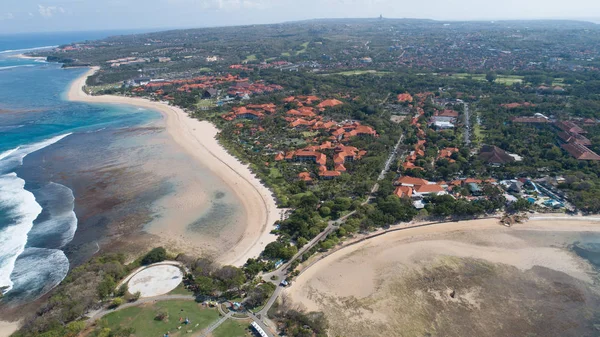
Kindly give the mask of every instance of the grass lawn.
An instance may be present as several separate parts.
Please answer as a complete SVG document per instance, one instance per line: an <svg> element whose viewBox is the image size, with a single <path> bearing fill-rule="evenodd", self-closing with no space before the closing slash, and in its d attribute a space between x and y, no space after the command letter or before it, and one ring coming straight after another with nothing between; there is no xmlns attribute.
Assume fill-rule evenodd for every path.
<svg viewBox="0 0 600 337"><path fill-rule="evenodd" d="M309 138L307 137L313 137L319 134L319 132L311 132L305 131L307 132L302 132L303 137Z"/></svg>
<svg viewBox="0 0 600 337"><path fill-rule="evenodd" d="M303 53L305 53L309 44L309 42L306 42L302 44L301 45L303 49L295 52L296 57L297 56Z"/></svg>
<svg viewBox="0 0 600 337"><path fill-rule="evenodd" d="M475 138L477 141L481 141L483 140L482 135L481 128L480 126L476 124L473 128Z"/></svg>
<svg viewBox="0 0 600 337"><path fill-rule="evenodd" d="M497 75L497 78L495 82L500 84L511 85L515 83L522 83L524 77L516 75ZM466 79L470 77L471 79L479 81L486 81L486 74L477 74L461 73L451 74L451 77L461 79Z"/></svg>
<svg viewBox="0 0 600 337"><path fill-rule="evenodd" d="M170 331L172 336L181 336L185 335L187 330L192 330L196 333L207 327L219 318L219 314L217 310L204 308L199 304L193 301L165 301L152 304L128 308L109 314L102 319L99 326L113 329L119 326L126 327L131 327L135 329L133 336L137 337L156 336L160 337L168 331ZM166 311L169 315L167 321L158 321L154 319L159 311ZM191 323L177 331L177 328L182 324L178 321L180 317L189 319Z"/></svg>
<svg viewBox="0 0 600 337"><path fill-rule="evenodd" d="M185 288L182 282L177 287L170 292L168 293L171 295L193 295L193 292L190 291L186 289Z"/></svg>
<svg viewBox="0 0 600 337"><path fill-rule="evenodd" d="M495 82L498 83L508 85L512 85L516 83L523 83L523 76L509 75L498 75L498 76Z"/></svg>
<svg viewBox="0 0 600 337"><path fill-rule="evenodd" d="M252 55L248 55L244 61L245 62L255 61L257 60L257 56L254 54L250 54Z"/></svg>
<svg viewBox="0 0 600 337"><path fill-rule="evenodd" d="M216 107L216 105L215 100L206 99L202 99L197 103L197 107L200 108L204 108L202 107L208 108L212 108Z"/></svg>
<svg viewBox="0 0 600 337"><path fill-rule="evenodd" d="M240 337L253 336L249 329L250 323L249 321L238 321L229 319L223 323L223 324L213 331L212 336L215 337Z"/></svg>
<svg viewBox="0 0 600 337"><path fill-rule="evenodd" d="M117 88L121 88L122 83L111 83L113 84L108 84L96 86L86 86L87 89L92 93L97 93L103 90L113 89Z"/></svg>
<svg viewBox="0 0 600 337"><path fill-rule="evenodd" d="M288 52L284 52L280 55L286 57L288 57L292 55Z"/></svg>
<svg viewBox="0 0 600 337"><path fill-rule="evenodd" d="M213 69L206 67L202 67L204 68L200 68L199 71L202 72L211 72L212 70Z"/></svg>
<svg viewBox="0 0 600 337"><path fill-rule="evenodd" d="M355 70L353 71L348 71L330 74L323 74L326 75L337 75L350 76L367 74L382 75L389 74L389 72L385 72L373 70Z"/></svg>

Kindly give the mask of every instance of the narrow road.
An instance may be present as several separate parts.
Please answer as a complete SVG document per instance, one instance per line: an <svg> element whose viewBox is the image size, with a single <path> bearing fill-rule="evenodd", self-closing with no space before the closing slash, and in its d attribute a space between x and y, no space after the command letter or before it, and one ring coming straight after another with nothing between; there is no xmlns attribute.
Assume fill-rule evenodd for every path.
<svg viewBox="0 0 600 337"><path fill-rule="evenodd" d="M464 103L464 122L465 126L464 139L465 144L468 146L471 144L471 134L472 134L470 122L470 115L469 104L465 102Z"/></svg>
<svg viewBox="0 0 600 337"><path fill-rule="evenodd" d="M231 311L222 317L216 322L211 325L207 328L203 330L200 334L196 335L198 337L206 337L208 336L223 323L232 316L234 312L232 311Z"/></svg>
<svg viewBox="0 0 600 337"><path fill-rule="evenodd" d="M277 286L274 292L265 305L262 310L257 313L257 316L266 318L269 310L280 295L284 287L280 284L285 278L288 272L288 268L292 263L317 244L327 238L327 236L335 230L349 218L357 212L353 211L348 214L336 220L329 221L328 226L318 235L301 248L290 260L271 273L264 274L262 278L266 282L271 282ZM384 179L391 166L391 164L396 156L398 150L404 139L404 135L402 135L394 148L391 152L377 180L378 182ZM379 183L376 183L373 187L369 195L363 205L369 203L373 198L379 187Z"/></svg>
<svg viewBox="0 0 600 337"><path fill-rule="evenodd" d="M380 181L384 179L390 168L392 163L396 156L398 150L404 139L404 133L399 139L398 141L387 160L383 169L378 177L378 181Z"/></svg>
<svg viewBox="0 0 600 337"><path fill-rule="evenodd" d="M253 314L249 312L248 314L250 318L252 318L254 322L256 322L263 330L267 335L269 337L275 337L276 334L273 333L271 328L265 324L263 320L259 319L258 317Z"/></svg>

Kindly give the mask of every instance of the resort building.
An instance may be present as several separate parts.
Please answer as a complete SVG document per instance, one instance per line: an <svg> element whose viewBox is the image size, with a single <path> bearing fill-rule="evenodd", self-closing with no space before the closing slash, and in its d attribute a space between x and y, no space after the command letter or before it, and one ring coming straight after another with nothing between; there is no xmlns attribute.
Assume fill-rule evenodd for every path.
<svg viewBox="0 0 600 337"><path fill-rule="evenodd" d="M585 146L578 143L568 143L562 145L562 148L575 158L579 160L587 160L596 161L600 160L600 156Z"/></svg>

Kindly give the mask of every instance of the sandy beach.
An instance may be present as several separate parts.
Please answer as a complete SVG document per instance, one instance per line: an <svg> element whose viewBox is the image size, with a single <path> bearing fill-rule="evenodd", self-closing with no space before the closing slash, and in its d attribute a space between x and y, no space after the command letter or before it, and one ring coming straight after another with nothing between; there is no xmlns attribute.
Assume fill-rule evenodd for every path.
<svg viewBox="0 0 600 337"><path fill-rule="evenodd" d="M332 335L363 336L389 335L394 329L407 324L399 318L408 315L401 306L396 309L390 301L395 298L396 303L410 294L424 290L407 280L416 274L428 280L436 279L443 283L443 287L452 287L452 280L460 279L465 269L471 274L465 280L478 279L475 268L468 264L462 265L463 261L483 261L487 269L501 266L511 273L507 280L513 280L528 277L537 281L532 275L540 268L563 275L568 275L570 282L593 285L595 272L589 264L564 247L566 238L572 233L600 233L600 222L596 219L583 219L563 217L542 217L510 228L499 225L497 219L491 219L453 222L393 232L344 248L315 263L298 277L285 293L293 303L310 311L325 311L332 324ZM433 309L443 311L438 305L445 306L440 300L443 294L429 286L431 298L423 295L409 306L426 308L432 305L418 317L422 318ZM478 293L482 288L482 284L474 284L466 290L463 298L457 297L456 301L462 301L469 305L484 300ZM445 280L443 275L426 275L437 268L453 269L449 280ZM373 324L382 326L377 332L369 331ZM351 328L347 325L348 320L357 321ZM486 293L489 297L493 292L487 289ZM464 314L473 313L465 308ZM402 295L398 294L400 288L404 289ZM503 289L502 295L511 290ZM528 279L529 284L536 282Z"/></svg>
<svg viewBox="0 0 600 337"><path fill-rule="evenodd" d="M0 337L8 337L13 333L19 328L19 322L8 322L0 321Z"/></svg>
<svg viewBox="0 0 600 337"><path fill-rule="evenodd" d="M67 93L67 100L91 103L112 104L125 104L158 111L164 116L167 132L172 138L189 156L221 178L235 193L246 213L246 219L241 237L235 244L222 248L222 253L215 257L219 263L239 266L243 265L248 259L257 257L267 244L275 240L276 236L270 234L276 220L280 218L280 211L277 207L271 192L256 178L249 168L227 152L216 140L218 129L211 123L194 119L181 109L161 102L154 102L146 99L115 96L89 96L83 90L87 77L95 73L99 68L94 67L73 82ZM183 219L174 219L168 223L171 228L163 228L151 234L159 235L161 240L180 243L183 247L198 248L191 240L182 239L181 235L188 223ZM179 204L185 204L184 200Z"/></svg>

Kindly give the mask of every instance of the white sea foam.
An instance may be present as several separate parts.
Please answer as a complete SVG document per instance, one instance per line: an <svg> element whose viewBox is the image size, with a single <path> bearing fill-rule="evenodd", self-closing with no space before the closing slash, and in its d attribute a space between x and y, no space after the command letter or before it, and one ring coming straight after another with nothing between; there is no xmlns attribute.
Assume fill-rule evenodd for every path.
<svg viewBox="0 0 600 337"><path fill-rule="evenodd" d="M12 275L14 279L14 294L18 302L25 302L34 300L40 297L58 285L67 275L69 268L69 261L63 251L55 249L33 248L26 248L17 260L14 271Z"/></svg>
<svg viewBox="0 0 600 337"><path fill-rule="evenodd" d="M29 64L25 65L20 65L10 66L0 67L0 71L5 70L13 69L15 68L28 67L32 67L35 65Z"/></svg>
<svg viewBox="0 0 600 337"><path fill-rule="evenodd" d="M16 259L24 250L27 240L27 235L33 226L33 222L42 211L42 207L37 203L33 194L25 189L25 181L17 176L16 173L11 173L0 176L0 208L7 218L11 220L12 224L4 228L0 229L0 287L7 286L7 291L12 289L13 283L10 278L10 276L14 268Z"/></svg>
<svg viewBox="0 0 600 337"><path fill-rule="evenodd" d="M71 242L75 234L77 227L77 218L74 209L74 203L75 199L72 190L63 185L51 182L39 190L35 191L38 203L43 206L43 212L40 217L43 221L38 220L28 234L28 240L29 246L59 249Z"/></svg>
<svg viewBox="0 0 600 337"><path fill-rule="evenodd" d="M42 211L42 207L37 203L34 195L25 189L25 181L17 176L12 170L22 164L23 160L27 155L51 145L72 134L68 133L54 137L44 141L28 145L20 146L14 149L6 151L0 154L0 212L6 220L7 224L0 229L0 287L8 287L7 291L11 290L13 286L10 276L15 268L15 261L23 252L27 243L28 234L32 228L34 221Z"/></svg>
<svg viewBox="0 0 600 337"><path fill-rule="evenodd" d="M7 125L9 126L4 126L0 127L0 132L3 132L20 128L26 126L24 125ZM0 153L0 161L2 158L3 153Z"/></svg>
<svg viewBox="0 0 600 337"><path fill-rule="evenodd" d="M72 134L72 133L65 134L53 137L44 141L28 145L20 146L12 150L7 151L1 154L0 155L0 174L4 174L8 173L15 168L23 164L23 160L26 156L30 154L53 144Z"/></svg>
<svg viewBox="0 0 600 337"><path fill-rule="evenodd" d="M1 160L9 156L13 153L17 151L21 147L17 147L17 148L6 151L2 153L0 153L0 160Z"/></svg>
<svg viewBox="0 0 600 337"><path fill-rule="evenodd" d="M0 51L0 54L17 53L21 53L31 51L49 49L59 47L56 45L54 46L47 46L31 48L24 49L8 50Z"/></svg>

